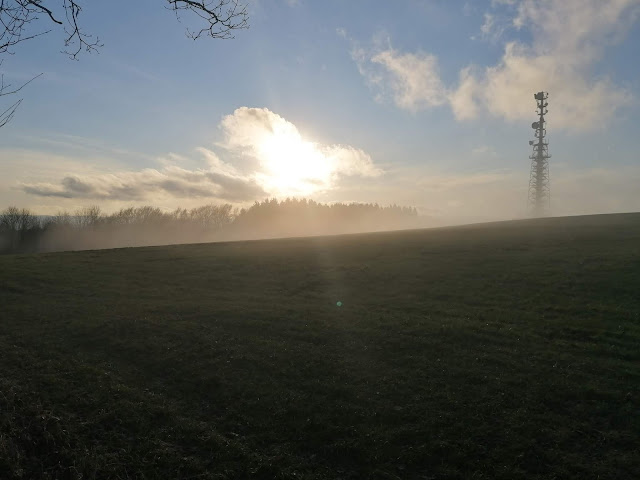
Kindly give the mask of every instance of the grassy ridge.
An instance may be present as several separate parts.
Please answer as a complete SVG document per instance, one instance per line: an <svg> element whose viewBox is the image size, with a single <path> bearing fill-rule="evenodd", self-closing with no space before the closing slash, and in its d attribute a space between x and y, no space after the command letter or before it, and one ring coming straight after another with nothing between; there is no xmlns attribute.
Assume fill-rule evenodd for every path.
<svg viewBox="0 0 640 480"><path fill-rule="evenodd" d="M0 478L499 478L637 478L639 473L640 397L640 213L542 220L444 229L333 237L0 257Z"/></svg>

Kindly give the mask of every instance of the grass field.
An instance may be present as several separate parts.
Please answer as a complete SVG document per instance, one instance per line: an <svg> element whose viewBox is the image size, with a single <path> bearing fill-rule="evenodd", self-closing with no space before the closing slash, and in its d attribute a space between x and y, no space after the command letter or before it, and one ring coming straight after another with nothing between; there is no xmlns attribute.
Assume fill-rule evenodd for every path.
<svg viewBox="0 0 640 480"><path fill-rule="evenodd" d="M640 479L640 213L536 220L439 229L345 236L0 257L0 479L60 478L323 479Z"/></svg>

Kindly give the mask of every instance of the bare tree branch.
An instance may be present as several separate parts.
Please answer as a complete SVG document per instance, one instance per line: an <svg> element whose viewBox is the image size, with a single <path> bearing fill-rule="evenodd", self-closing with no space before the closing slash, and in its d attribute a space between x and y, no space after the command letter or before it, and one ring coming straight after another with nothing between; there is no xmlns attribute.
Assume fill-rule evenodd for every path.
<svg viewBox="0 0 640 480"><path fill-rule="evenodd" d="M174 11L178 19L180 19L180 13L184 11L190 12L206 22L206 25L199 30L191 30L187 29L187 35L194 40L204 36L224 39L233 38L232 32L235 30L248 28L248 17L246 5L242 5L236 0L167 0L170 9Z"/></svg>
<svg viewBox="0 0 640 480"><path fill-rule="evenodd" d="M73 59L77 59L77 55L84 49L88 52L92 52L103 46L100 42L98 36L93 41L93 37L83 32L79 26L78 21L78 17L81 12L81 8L75 0L63 0L64 9L66 18L65 31L67 37L65 40L65 47L68 49L63 52L69 55ZM76 45L76 48L69 50L69 47Z"/></svg>
<svg viewBox="0 0 640 480"><path fill-rule="evenodd" d="M40 8L43 12L47 13L49 17L53 22L58 24L62 24L62 22L55 19L51 10L41 5L39 1L29 0L27 0L27 3L37 8Z"/></svg>
<svg viewBox="0 0 640 480"><path fill-rule="evenodd" d="M22 90L26 86L39 77L43 75L43 73L40 73L18 87L10 90L12 84L5 84L4 79L4 74L0 74L0 96L5 96L14 94ZM2 61L0 61L0 66L2 65Z"/></svg>
<svg viewBox="0 0 640 480"><path fill-rule="evenodd" d="M23 99L20 99L0 114L0 128L6 125L13 117L17 109L21 103Z"/></svg>
<svg viewBox="0 0 640 480"><path fill-rule="evenodd" d="M35 23L44 15L51 22L56 25L63 25L64 30L67 35L64 42L65 49L64 53L75 59L81 50L96 51L101 45L98 38L94 39L91 35L86 34L79 26L78 19L81 9L78 0L58 0L59 13L64 15L66 22L57 18L55 11L44 5L42 0L0 0L0 53L12 53L11 48L20 43L48 33L50 29L44 30L40 32L28 33L31 25Z"/></svg>
<svg viewBox="0 0 640 480"><path fill-rule="evenodd" d="M12 89L12 85L5 83L4 74L0 74L0 97L16 94L33 81L42 75L42 73L40 73L18 87ZM19 99L3 111L0 114L0 128L6 125L14 116L23 99ZM4 61L0 60L0 67Z"/></svg>
<svg viewBox="0 0 640 480"><path fill-rule="evenodd" d="M63 53L67 54L72 59L77 59L81 51L94 52L103 46L98 38L86 33L81 27L79 21L83 0L0 0L0 54L14 54L13 48L20 43L44 35L61 26L65 34ZM187 29L187 36L194 39L206 36L225 39L234 37L231 33L235 30L248 28L246 5L241 4L239 0L166 0L166 7L174 12L179 21L182 13L188 13L205 24L198 30ZM17 100L0 115L0 128L11 120L22 100ZM10 91L9 86L0 81L0 97L16 93L40 75L38 75L16 89ZM37 28L44 22L54 27L37 32Z"/></svg>

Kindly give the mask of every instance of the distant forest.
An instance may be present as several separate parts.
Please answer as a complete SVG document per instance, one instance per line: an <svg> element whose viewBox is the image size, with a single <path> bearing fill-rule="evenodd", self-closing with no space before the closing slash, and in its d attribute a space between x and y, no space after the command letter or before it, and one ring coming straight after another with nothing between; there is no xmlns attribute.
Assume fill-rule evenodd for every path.
<svg viewBox="0 0 640 480"><path fill-rule="evenodd" d="M267 200L256 202L249 208L235 209L230 204L208 205L190 209L179 208L169 212L150 206L124 208L112 214L104 214L98 206L85 207L72 213L61 212L54 216L39 216L26 209L10 207L0 213L0 253L22 253L111 248L139 246L284 237L322 235L414 228L420 226L416 208L391 205L348 203L323 204L307 199Z"/></svg>

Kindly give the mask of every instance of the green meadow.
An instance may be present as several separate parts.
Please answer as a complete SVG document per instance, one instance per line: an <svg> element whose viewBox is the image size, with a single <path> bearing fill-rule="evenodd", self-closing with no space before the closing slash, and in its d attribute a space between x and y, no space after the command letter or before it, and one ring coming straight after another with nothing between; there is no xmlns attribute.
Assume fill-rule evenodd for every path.
<svg viewBox="0 0 640 480"><path fill-rule="evenodd" d="M0 257L0 479L635 479L640 473L640 213L518 221L447 228L324 237L7 256Z"/></svg>

